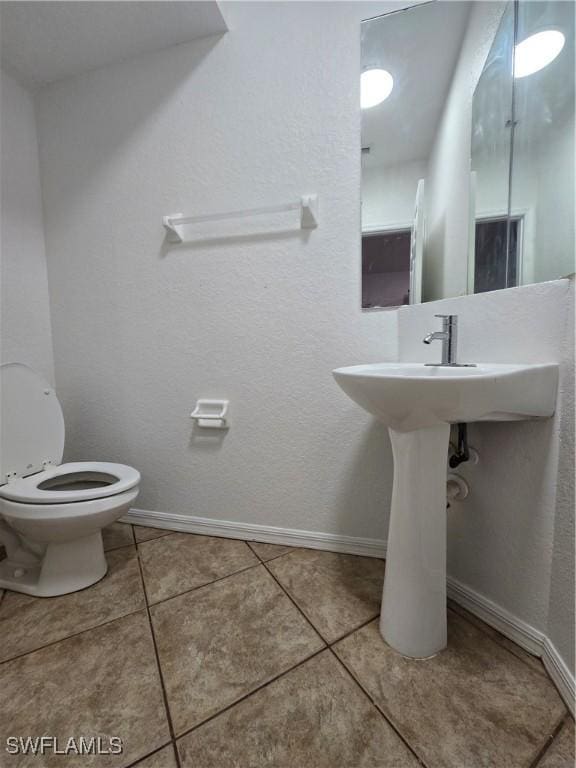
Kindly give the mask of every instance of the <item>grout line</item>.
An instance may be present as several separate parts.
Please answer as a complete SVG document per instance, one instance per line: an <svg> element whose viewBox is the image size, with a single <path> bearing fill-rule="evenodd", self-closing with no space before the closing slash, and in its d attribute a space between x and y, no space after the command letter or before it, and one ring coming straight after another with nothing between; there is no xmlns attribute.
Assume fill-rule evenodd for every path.
<svg viewBox="0 0 576 768"><path fill-rule="evenodd" d="M213 580L175 594L153 603L148 602L148 597L145 589L145 593L147 605L151 608L153 608L181 596L204 588L216 583L254 568L260 567L264 563L258 562L233 572L217 578Z"/></svg>
<svg viewBox="0 0 576 768"><path fill-rule="evenodd" d="M109 547L105 547L103 550L105 555L110 552L114 552L124 548L131 547L135 547L135 543L136 542L132 541L128 543L124 543ZM84 588L89 589L90 587ZM93 584L89 586L94 586Z"/></svg>
<svg viewBox="0 0 576 768"><path fill-rule="evenodd" d="M324 644L324 646L284 671L258 686L249 692L212 715L179 734L177 740L181 739L188 735L197 729L239 704L243 701L304 664L324 651L331 650L328 642L304 613L286 589L270 570L266 566L266 562L262 562L257 565L262 565L281 590L287 597L314 632ZM378 616L374 616L342 637L333 642L338 642L371 622ZM231 577L237 574L230 574Z"/></svg>
<svg viewBox="0 0 576 768"><path fill-rule="evenodd" d="M529 768L536 768L549 750L559 735L568 719L571 716L564 714L551 733L547 738L544 744L540 747L531 763L530 762Z"/></svg>
<svg viewBox="0 0 576 768"><path fill-rule="evenodd" d="M299 548L293 548L290 552L286 552L275 556L266 560L261 561L265 563L271 562L279 559L285 557L290 554L297 549L301 549Z"/></svg>
<svg viewBox="0 0 576 768"><path fill-rule="evenodd" d="M166 717L170 735L170 740L175 744L175 736L174 729L170 712L167 694L155 635L149 606L146 597L144 575L139 553L137 547L137 557L142 585L145 593L146 612L157 666L165 709ZM175 749L176 757L176 762L177 768L181 768L181 764L179 754L177 749Z"/></svg>
<svg viewBox="0 0 576 768"><path fill-rule="evenodd" d="M162 530L166 532L148 539L144 539L140 541L136 538L136 534L134 530L134 540L136 545L145 544L165 537L174 534L183 532L171 530L166 529L154 529L157 530Z"/></svg>
<svg viewBox="0 0 576 768"><path fill-rule="evenodd" d="M128 617L145 610L146 606L145 603L143 606L137 609L105 621L101 623L70 634L48 643L33 649L1 661L0 662L0 666L32 654L65 641L71 638L76 637L91 631Z"/></svg>
<svg viewBox="0 0 576 768"><path fill-rule="evenodd" d="M288 598L298 611L301 616L303 616L306 621L313 630L327 646L329 646L329 642L317 628L288 591L271 570L267 567L267 563L262 563L268 573Z"/></svg>
<svg viewBox="0 0 576 768"><path fill-rule="evenodd" d="M213 581L176 594L155 603L149 603L145 580L143 576L142 568L137 545L128 544L111 551L118 551L121 549L134 549L138 562L143 591L144 604L140 607L136 609L94 625L71 633L47 643L45 643L37 647L2 660L0 660L0 666L43 649L57 644L70 638L75 637L118 620L134 614L149 607L154 607L168 601L187 593L200 589L216 582L262 565L264 563L258 562L243 569L219 578ZM4 594L0 598L0 605L1 605L9 590L4 590ZM96 585L90 585L85 591ZM106 578L107 574L102 578Z"/></svg>
<svg viewBox="0 0 576 768"><path fill-rule="evenodd" d="M380 614L378 611L378 613L352 629L328 644L331 647L348 638L353 634L358 631L362 629L372 623L379 618Z"/></svg>
<svg viewBox="0 0 576 768"><path fill-rule="evenodd" d="M164 533L153 538L137 542L137 544L146 544L169 535L179 534L177 535L217 539L228 541L234 541L241 542L247 545L248 541L247 539L215 534L201 533L197 533L184 530L168 528L160 528L152 526L147 526L137 523L131 523L131 525L143 528L150 528L159 531L159 530L164 531Z"/></svg>
<svg viewBox="0 0 576 768"><path fill-rule="evenodd" d="M191 733L215 719L257 693L290 673L322 653L328 650L328 646L325 646L313 652L289 668L279 673L265 682L262 683L250 691L224 707L220 710L194 725L177 736L176 741L180 740L187 736Z"/></svg>
<svg viewBox="0 0 576 768"><path fill-rule="evenodd" d="M261 542L250 540L244 540L248 545L250 549L260 560L263 564L280 558L299 550L304 548L294 546L286 545L275 545L271 544L270 546L284 546L288 547L289 551L281 553L269 558L265 559L259 555L257 551L250 545L255 544L267 544L267 542Z"/></svg>
<svg viewBox="0 0 576 768"><path fill-rule="evenodd" d="M298 604L284 585L280 581L273 572L266 567L267 563L263 563L269 573L293 604L304 617L310 625L326 644L329 647L338 642L348 637L355 632L372 622L380 615L379 611L368 619L350 630L343 635L331 641L326 638L315 625L311 619ZM283 555L278 557L283 557Z"/></svg>
<svg viewBox="0 0 576 768"><path fill-rule="evenodd" d="M256 550L252 548L251 543L255 543L253 542L246 541L245 543L246 543L252 553L259 559L261 563L265 562L263 558L258 554Z"/></svg>
<svg viewBox="0 0 576 768"><path fill-rule="evenodd" d="M75 637L113 622L135 614L146 608L146 595L144 587L143 592L144 604L140 607L99 623L71 633L50 642L45 643L37 647L11 657L6 659L0 660L0 666L9 662L19 659L48 647L50 647L70 638ZM138 559L137 550L133 545L127 545L117 549L133 549L137 560ZM91 585L79 591L80 592L87 591L96 585ZM7 592L12 590L5 590L4 596L0 600L1 603ZM108 576L108 571L103 578L98 583L104 580ZM39 600L53 598L33 598ZM0 626L3 620L0 617ZM15 592L13 594L25 594ZM67 595L57 596L58 597L64 597Z"/></svg>
<svg viewBox="0 0 576 768"><path fill-rule="evenodd" d="M542 658L537 656L522 648L519 644L507 637L459 604L455 603L458 607L457 609L453 608L450 603L455 601L450 600L447 605L447 610L458 616L458 617L474 627L500 647L512 655L535 673L550 680L550 676L547 671L542 662ZM536 669L526 657L537 660L540 663L541 669ZM505 640L514 647L511 647L501 640Z"/></svg>
<svg viewBox="0 0 576 768"><path fill-rule="evenodd" d="M337 654L331 645L329 650L337 661L371 703L379 714L386 722L407 748L412 755L416 758L419 764L427 768L427 765L423 759L417 752L395 724L385 713L382 709L376 702L371 694L364 687L354 673Z"/></svg>
<svg viewBox="0 0 576 768"><path fill-rule="evenodd" d="M172 745L175 751L175 745L172 739L161 746L146 754L135 761L124 767L125 768L134 768L139 765L141 761L143 761L156 754L168 746Z"/></svg>

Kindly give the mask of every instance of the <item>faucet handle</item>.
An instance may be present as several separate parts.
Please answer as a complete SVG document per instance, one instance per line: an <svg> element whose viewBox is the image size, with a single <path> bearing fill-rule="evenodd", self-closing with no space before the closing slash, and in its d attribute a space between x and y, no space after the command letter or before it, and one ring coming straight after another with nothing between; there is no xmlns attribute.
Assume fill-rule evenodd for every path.
<svg viewBox="0 0 576 768"><path fill-rule="evenodd" d="M458 320L458 316L454 314L436 314L435 317L443 319L443 326L445 329L448 328L455 329L457 325Z"/></svg>

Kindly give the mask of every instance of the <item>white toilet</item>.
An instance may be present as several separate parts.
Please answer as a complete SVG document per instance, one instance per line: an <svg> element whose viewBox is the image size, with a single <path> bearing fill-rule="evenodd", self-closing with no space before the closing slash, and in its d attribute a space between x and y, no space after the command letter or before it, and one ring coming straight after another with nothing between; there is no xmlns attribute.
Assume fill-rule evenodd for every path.
<svg viewBox="0 0 576 768"><path fill-rule="evenodd" d="M11 363L0 366L1 409L0 496L0 542L6 549L7 557L0 561L0 587L41 597L61 595L85 588L101 579L107 571L101 532L102 528L115 521L127 511L138 495L140 474L135 468L120 464L101 462L78 462L61 464L64 446L65 428L61 407L54 391L35 371L23 364Z"/></svg>

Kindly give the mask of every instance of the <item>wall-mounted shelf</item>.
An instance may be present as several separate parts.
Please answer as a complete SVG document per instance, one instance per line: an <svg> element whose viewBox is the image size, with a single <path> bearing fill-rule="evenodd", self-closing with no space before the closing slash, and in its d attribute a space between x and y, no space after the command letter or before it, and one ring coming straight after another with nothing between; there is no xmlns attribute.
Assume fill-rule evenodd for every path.
<svg viewBox="0 0 576 768"><path fill-rule="evenodd" d="M175 243L182 243L184 238L182 228L208 222L215 222L233 219L241 219L269 214L281 213L296 210L300 210L300 229L315 229L318 225L318 194L303 195L297 202L280 205L197 216L185 216L181 213L172 214L163 217L163 225L166 231L168 241Z"/></svg>

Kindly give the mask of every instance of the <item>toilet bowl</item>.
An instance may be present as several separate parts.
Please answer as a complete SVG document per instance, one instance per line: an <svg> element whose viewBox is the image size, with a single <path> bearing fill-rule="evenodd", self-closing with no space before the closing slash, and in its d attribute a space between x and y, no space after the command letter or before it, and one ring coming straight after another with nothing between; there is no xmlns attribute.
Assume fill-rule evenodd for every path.
<svg viewBox="0 0 576 768"><path fill-rule="evenodd" d="M0 587L41 597L61 595L88 587L103 577L107 570L101 534L102 528L117 520L128 510L138 495L141 474L130 466L107 462L78 462L62 463L65 431L62 409L53 389L32 369L20 363L0 365L1 421L0 486L0 542L6 549L7 557L0 561Z"/></svg>

